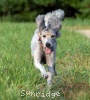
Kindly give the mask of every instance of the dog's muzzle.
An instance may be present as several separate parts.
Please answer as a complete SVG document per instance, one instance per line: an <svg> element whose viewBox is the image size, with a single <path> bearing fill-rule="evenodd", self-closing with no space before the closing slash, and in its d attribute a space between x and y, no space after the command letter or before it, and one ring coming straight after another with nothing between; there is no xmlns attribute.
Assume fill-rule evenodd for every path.
<svg viewBox="0 0 90 100"><path fill-rule="evenodd" d="M50 54L52 52L52 48L50 43L48 42L46 43L45 52L46 54Z"/></svg>

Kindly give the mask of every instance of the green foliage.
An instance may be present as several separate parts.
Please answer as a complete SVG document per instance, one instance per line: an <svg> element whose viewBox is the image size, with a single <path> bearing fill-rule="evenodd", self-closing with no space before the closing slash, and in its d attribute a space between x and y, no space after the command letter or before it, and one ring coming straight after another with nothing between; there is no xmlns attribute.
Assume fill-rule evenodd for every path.
<svg viewBox="0 0 90 100"><path fill-rule="evenodd" d="M82 16L81 13L79 16L83 18L88 18L86 17L90 18L90 0L83 0L83 3L82 1L80 5L82 6L80 8L79 6L79 11L82 12Z"/></svg>
<svg viewBox="0 0 90 100"><path fill-rule="evenodd" d="M8 14L9 15L9 19L11 19L11 21L34 21L36 16L39 14L46 13L50 11L52 11L56 9L64 9L66 17L77 17L86 18L90 18L90 0L63 0L65 1L61 0L43 0L45 1L41 0L13 0L15 1L11 0L0 0L0 15L1 19L2 17L6 17L3 19L7 18Z"/></svg>
<svg viewBox="0 0 90 100"><path fill-rule="evenodd" d="M33 0L33 4L34 3L41 6L46 6L46 7L51 4L55 4L55 1L57 0L44 0L46 1L40 0Z"/></svg>

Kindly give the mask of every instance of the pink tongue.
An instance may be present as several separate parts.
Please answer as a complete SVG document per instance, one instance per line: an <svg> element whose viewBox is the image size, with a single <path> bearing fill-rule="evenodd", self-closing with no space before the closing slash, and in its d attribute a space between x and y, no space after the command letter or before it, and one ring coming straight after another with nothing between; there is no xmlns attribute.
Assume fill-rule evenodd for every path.
<svg viewBox="0 0 90 100"><path fill-rule="evenodd" d="M45 52L48 54L52 53L51 52L50 48L47 48L46 46Z"/></svg>

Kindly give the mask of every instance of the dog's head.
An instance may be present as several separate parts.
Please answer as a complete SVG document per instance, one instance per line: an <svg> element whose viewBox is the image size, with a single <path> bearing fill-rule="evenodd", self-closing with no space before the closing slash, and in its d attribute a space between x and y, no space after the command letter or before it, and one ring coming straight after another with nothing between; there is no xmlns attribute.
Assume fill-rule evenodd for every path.
<svg viewBox="0 0 90 100"><path fill-rule="evenodd" d="M39 30L41 40L44 48L45 48L46 52L46 53L50 53L53 49L56 41L56 38L60 37L60 35L59 31L61 28L62 24L62 20L63 20L65 15L63 10L60 9L55 11L45 14L47 15L38 15L36 19L37 27Z"/></svg>
<svg viewBox="0 0 90 100"><path fill-rule="evenodd" d="M54 30L50 29L46 30L48 29L43 29L40 36L42 43L44 49L46 54L49 54L54 50L56 42L56 34Z"/></svg>

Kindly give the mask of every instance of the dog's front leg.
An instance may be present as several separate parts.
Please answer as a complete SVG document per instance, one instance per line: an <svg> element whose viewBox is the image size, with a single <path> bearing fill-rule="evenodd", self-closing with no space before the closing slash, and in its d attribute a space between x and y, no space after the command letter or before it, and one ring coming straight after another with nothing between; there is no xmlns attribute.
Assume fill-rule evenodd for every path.
<svg viewBox="0 0 90 100"><path fill-rule="evenodd" d="M54 50L53 52L50 53L52 54L46 55L46 58L48 67L48 71L52 73L52 75L57 75L55 68L55 58L56 54Z"/></svg>
<svg viewBox="0 0 90 100"><path fill-rule="evenodd" d="M47 79L48 84L50 85L52 80L52 76L55 75L57 75L55 68L55 56L56 54L54 50L53 52L50 53L52 54L47 54L46 57L48 68L48 72L49 70L48 75L49 77Z"/></svg>
<svg viewBox="0 0 90 100"><path fill-rule="evenodd" d="M36 61L35 60L35 65L41 72L42 77L47 78L47 76L48 78L47 73L44 67L40 62Z"/></svg>
<svg viewBox="0 0 90 100"><path fill-rule="evenodd" d="M34 52L34 61L35 67L39 69L41 73L42 77L47 78L47 73L44 67L40 62L41 62L41 54L42 56L41 51L38 51L38 50Z"/></svg>

